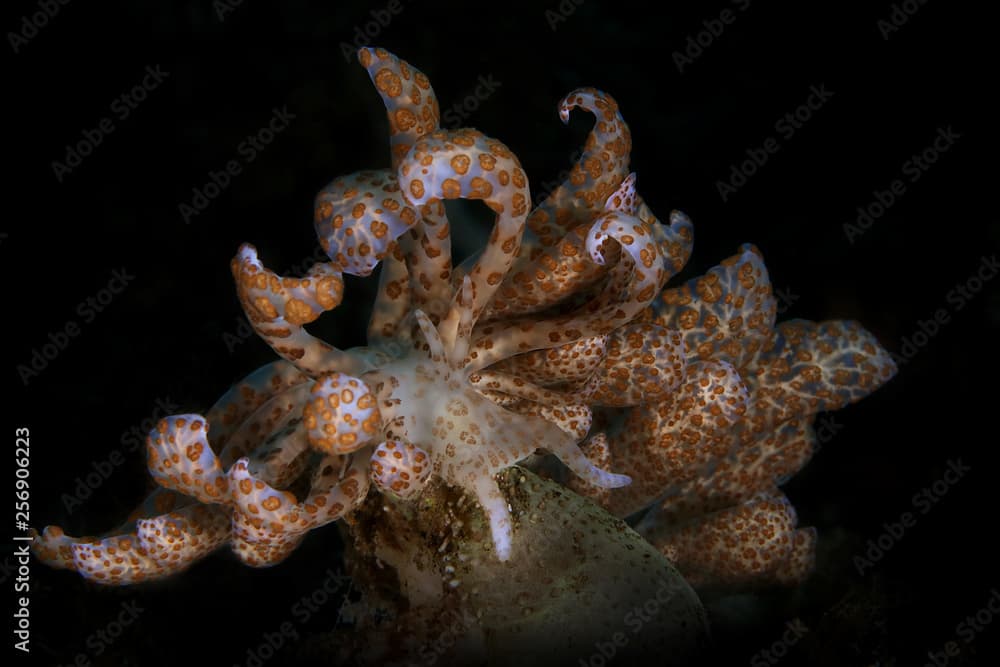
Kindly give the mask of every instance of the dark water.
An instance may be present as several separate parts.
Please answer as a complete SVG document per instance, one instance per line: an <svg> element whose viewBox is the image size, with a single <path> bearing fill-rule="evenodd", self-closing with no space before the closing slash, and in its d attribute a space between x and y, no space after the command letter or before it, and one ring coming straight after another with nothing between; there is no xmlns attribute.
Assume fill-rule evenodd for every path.
<svg viewBox="0 0 1000 667"><path fill-rule="evenodd" d="M613 94L631 128L640 190L656 212L683 209L696 223L695 254L684 276L696 276L749 241L761 248L786 317L858 319L905 361L897 378L869 399L830 416L822 450L786 487L803 523L820 530L819 570L800 589L763 590L711 603L718 664L917 665L933 660L950 665L988 664L1000 622L960 625L985 607L1000 583L989 539L995 526L996 354L1000 279L974 282L1000 244L996 207L995 68L980 28L988 19L938 2L907 5L889 30L894 5L875 3L861 9L718 2L656 15L618 3L540 3L481 8L399 0L399 4L245 2L227 12L220 3L69 3L33 32L22 23L39 5L17 2L5 28L35 36L9 44L8 202L21 205L2 222L8 377L15 385L4 416L32 431L32 524L60 524L73 534L101 533L119 521L147 490L144 458L129 433L155 414L204 410L235 380L274 357L265 344L244 334L227 264L241 242L250 241L277 271L308 264L315 247L310 214L314 193L334 176L387 164L385 113L363 69L342 53L360 33L428 73L450 126L472 125L506 142L518 155L536 193L568 166L591 121L581 113L563 128L555 103L572 88L591 84ZM257 572L220 553L169 582L110 591L32 562L32 659L38 664L138 665L243 664L288 620L300 637L335 625L346 584L307 617L296 605L339 566L341 543L333 526L313 534L283 566ZM314 330L344 348L361 342L372 285L348 280L348 298ZM233 159L242 169L189 222L180 208ZM22 377L16 367L55 338L65 347L35 375ZM289 119L266 147L243 143L273 118L278 109ZM93 150L67 170L67 146L83 141ZM87 499L75 491L79 479L96 471L102 478ZM792 623L809 631L764 657ZM940 482L958 460L970 470L952 486ZM265 664L293 664L285 651ZM103 305L102 289L123 288ZM896 529L907 511L915 520Z"/></svg>

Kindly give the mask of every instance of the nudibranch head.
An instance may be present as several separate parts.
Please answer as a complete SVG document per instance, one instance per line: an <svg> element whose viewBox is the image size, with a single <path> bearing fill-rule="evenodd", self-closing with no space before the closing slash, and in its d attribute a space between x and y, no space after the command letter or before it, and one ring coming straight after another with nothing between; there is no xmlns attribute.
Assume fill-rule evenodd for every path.
<svg viewBox="0 0 1000 667"><path fill-rule="evenodd" d="M205 415L178 415L163 420L148 436L149 473L161 487L111 537L75 539L52 526L36 537L34 548L40 559L102 583L127 584L172 574L225 543L249 566L270 566L287 557L309 531L346 516L374 492L413 502L432 480L466 492L484 509L497 559L510 559L518 528L496 476L516 464L537 466L621 518L651 508L636 528L697 585L798 581L811 569L816 531L798 528L794 511L777 488L809 460L815 440L810 424L816 413L858 400L892 377L896 367L872 335L851 321L775 323L776 304L761 253L749 244L701 277L664 291L665 284L684 267L693 250L693 223L677 211L662 223L637 191L637 176L628 170L632 138L615 100L593 87L573 91L558 104L563 123L575 107L594 114L596 121L570 177L532 209L527 173L507 145L474 129L443 130L434 90L425 74L383 49L362 48L358 53L388 111L390 167L338 177L316 197L314 225L329 261L317 263L302 277L281 277L264 266L253 246L243 245L230 263L240 302L254 330L282 357L233 386ZM366 277L377 269L379 284L365 347L341 350L311 335L304 327L343 301L344 273ZM493 230L481 252L454 266L445 200L481 200L494 214Z"/></svg>

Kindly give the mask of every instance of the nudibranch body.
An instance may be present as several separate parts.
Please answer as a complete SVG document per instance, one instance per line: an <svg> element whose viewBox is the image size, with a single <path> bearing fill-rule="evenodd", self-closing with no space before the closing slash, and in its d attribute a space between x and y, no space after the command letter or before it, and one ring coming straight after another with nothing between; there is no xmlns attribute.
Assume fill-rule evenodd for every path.
<svg viewBox="0 0 1000 667"><path fill-rule="evenodd" d="M895 366L874 338L854 322L790 322L775 326L776 305L760 251L749 245L700 278L663 292L666 282L683 268L693 249L692 223L676 211L662 224L639 194L628 165L632 138L613 98L593 88L574 90L558 106L563 123L575 107L594 113L596 122L568 179L532 211L527 176L510 148L474 129L442 130L435 95L425 74L381 48L358 52L388 111L391 167L337 178L316 197L314 226L330 261L316 264L302 277L282 277L264 267L252 245L242 246L231 264L240 302L254 330L282 357L234 386L205 414L165 418L150 434L147 450L150 472L161 487L109 538L71 538L54 526L37 536L34 547L39 558L104 584L125 584L170 575L226 543L250 566L274 565L285 558L310 530L347 516L375 492L399 502L416 502L431 480L465 492L484 509L496 558L506 562L518 537L518 521L496 479L514 465L537 466L618 517L648 510L636 529L695 585L795 582L807 575L814 555L815 531L797 528L795 512L777 487L809 461L815 437L810 426L814 414L858 400L893 376ZM314 337L304 327L343 300L343 274L368 275L381 269L366 347L340 350ZM495 215L493 230L483 250L456 267L452 261L446 199L480 199ZM555 458L572 474L551 470Z"/></svg>
<svg viewBox="0 0 1000 667"><path fill-rule="evenodd" d="M611 474L596 467L584 456L577 443L591 423L586 405L566 405L559 424L565 424L566 431L543 417L513 413L480 394L476 387L504 387L500 381L491 383L488 374L471 372L459 361L455 367L448 360L453 357L454 346L446 347L434 326L422 311L415 311L426 341L430 358L409 357L363 376L379 397L386 423L385 436L388 440L376 451L374 480L385 490L399 495L397 484L411 494L428 479L427 471L431 471L451 485L466 489L480 502L489 518L497 555L502 561L508 558L511 546L511 523L506 500L497 487L493 476L543 448L555 454L573 471L589 483L610 488L629 484L628 476ZM513 379L520 391L531 392L531 386ZM391 464L397 467L392 475L383 475Z"/></svg>

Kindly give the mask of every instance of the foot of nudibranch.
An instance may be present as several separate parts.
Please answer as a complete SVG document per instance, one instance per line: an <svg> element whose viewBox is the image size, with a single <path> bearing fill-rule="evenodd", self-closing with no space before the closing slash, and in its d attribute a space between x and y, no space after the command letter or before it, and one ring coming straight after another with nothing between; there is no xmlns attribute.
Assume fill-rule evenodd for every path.
<svg viewBox="0 0 1000 667"><path fill-rule="evenodd" d="M496 555L502 563L510 559L514 537L509 503L493 477L477 479L473 489L477 499L488 519ZM575 444L568 447L560 447L554 452L570 470L592 485L607 488L617 488L631 484L631 478L626 475L610 473L594 466Z"/></svg>
<svg viewBox="0 0 1000 667"><path fill-rule="evenodd" d="M620 488L630 485L632 481L631 477L627 475L608 472L596 466L583 452L578 445L563 443L547 445L542 446L558 457L573 473L592 486L608 489Z"/></svg>
<svg viewBox="0 0 1000 667"><path fill-rule="evenodd" d="M473 489L477 499L488 519L495 550L498 559L502 562L509 561L512 547L512 525L508 501L500 490L496 481L491 477L477 479Z"/></svg>

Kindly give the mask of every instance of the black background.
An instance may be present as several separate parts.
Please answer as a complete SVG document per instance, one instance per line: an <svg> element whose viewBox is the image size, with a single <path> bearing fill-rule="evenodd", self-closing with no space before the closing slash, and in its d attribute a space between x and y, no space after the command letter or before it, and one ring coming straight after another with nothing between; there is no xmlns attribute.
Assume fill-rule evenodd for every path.
<svg viewBox="0 0 1000 667"><path fill-rule="evenodd" d="M890 3L796 5L703 3L681 10L587 0L552 25L558 2L486 7L400 0L401 12L375 31L371 10L384 11L388 3L244 2L220 21L210 2L67 4L16 52L7 41L6 214L1 227L7 369L13 392L4 409L12 451L16 425L32 429L32 524L59 524L77 536L108 530L136 504L148 486L142 451L136 451L71 515L60 497L121 445L122 434L153 415L158 398L184 411L203 411L234 381L275 357L253 337L234 345L240 314L227 265L241 241L256 244L266 265L283 272L313 253L312 197L335 176L388 163L385 115L365 72L342 52L361 30L429 75L444 111L473 93L481 76L501 84L465 121L513 148L538 191L564 169L591 125L587 114L575 114L568 129L555 116L556 101L573 88L591 84L613 94L631 128L640 191L661 217L676 207L696 223L695 254L683 277L701 274L749 240L762 249L775 288L786 295L784 318L857 318L895 353L942 307L951 317L887 386L863 402L832 415L838 428L807 468L786 487L804 525L818 526L821 546L816 575L798 590L762 590L716 607L716 649L723 664L746 664L781 636L787 620L800 619L811 629L780 664L920 665L951 640L962 646L950 665L990 664L1000 618L967 645L956 633L958 623L984 606L1000 582L991 541L995 528L996 354L1000 279L993 279L959 312L946 296L999 250L1000 226L992 201L997 176L993 97L997 62L987 56L986 16L931 0L884 40L878 24L894 11ZM340 539L332 527L314 534L284 565L256 572L222 552L169 582L111 591L32 562L33 659L39 664L67 664L87 648L87 638L134 599L145 611L93 665L245 664L246 656L337 563ZM177 208L193 196L281 106L296 118L188 225ZM361 343L370 297L361 281L349 280L346 303L315 328L339 347ZM851 243L842 227L895 178L906 180L906 193ZM782 147L725 202L716 184L771 135ZM81 333L26 386L16 369L72 319ZM853 559L907 510L918 520L872 568L859 575ZM51 166L106 116L116 127L60 184ZM110 105L157 64L170 75L125 120L116 117ZM941 127L962 135L915 183L906 179L902 164L931 144ZM972 469L924 515L911 498L959 459ZM728 7L736 18L680 73L672 57ZM93 321L84 324L76 306L105 287L116 268L136 276ZM806 101L814 85L834 93L790 139L778 136L774 123ZM297 630L303 634L333 627L340 601L334 599ZM4 20L4 30L17 31L39 5L18 1ZM14 575L2 575L9 600ZM286 653L267 664L291 664Z"/></svg>

